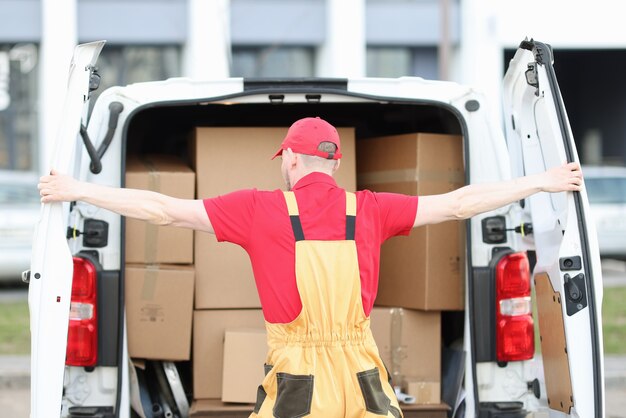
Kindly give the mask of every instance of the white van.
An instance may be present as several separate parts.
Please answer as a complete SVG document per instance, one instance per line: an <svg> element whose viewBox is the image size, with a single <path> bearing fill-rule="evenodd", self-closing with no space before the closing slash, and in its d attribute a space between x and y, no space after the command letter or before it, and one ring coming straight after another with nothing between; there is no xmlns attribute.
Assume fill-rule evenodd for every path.
<svg viewBox="0 0 626 418"><path fill-rule="evenodd" d="M75 50L60 129L52 163L57 170L91 182L115 186L124 186L126 153L129 148L185 154L186 137L193 126L288 126L299 117L318 115L339 126L355 126L358 138L420 131L462 135L466 183L491 182L540 171L578 158L554 70L551 47L536 41L522 41L504 78L504 117L507 135L502 134L499 121L493 119L483 96L467 86L412 77L393 79L297 79L251 80L239 78L205 81L182 78L114 87L102 93L86 121L89 88L96 84L95 63L104 42L81 45ZM526 417L604 418L603 350L601 320L602 280L596 232L587 220L589 208L585 187L578 193L540 194L467 221L465 248L465 308L456 324L441 324L463 348L464 400L454 416L471 418ZM119 216L86 204L56 204L44 204L34 240L31 270L24 275L29 284L32 345L31 418L54 417L132 417L124 305L124 220ZM539 326L541 343L535 352L533 331ZM211 416L248 416L220 412ZM74 329L68 343L68 320ZM532 294L518 289L529 287L532 280ZM530 300L537 310L533 319Z"/></svg>

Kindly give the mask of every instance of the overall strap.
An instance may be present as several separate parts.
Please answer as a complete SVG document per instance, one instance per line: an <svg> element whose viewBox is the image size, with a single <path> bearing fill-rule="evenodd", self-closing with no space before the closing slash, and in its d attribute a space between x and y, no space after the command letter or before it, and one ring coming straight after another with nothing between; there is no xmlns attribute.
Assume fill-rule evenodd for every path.
<svg viewBox="0 0 626 418"><path fill-rule="evenodd" d="M294 193L290 191L288 191L283 192L286 202L295 240L300 241L305 240L303 231L299 215L298 205ZM346 192L346 240L355 240L356 215L356 197L354 193Z"/></svg>
<svg viewBox="0 0 626 418"><path fill-rule="evenodd" d="M284 191L283 193L285 198L292 227L294 235L296 241L301 241L305 239L303 232L302 226L300 221L298 208L296 199L294 193L290 191Z"/></svg>
<svg viewBox="0 0 626 418"><path fill-rule="evenodd" d="M356 213L356 198L355 194L350 192L346 192L346 240L355 240Z"/></svg>

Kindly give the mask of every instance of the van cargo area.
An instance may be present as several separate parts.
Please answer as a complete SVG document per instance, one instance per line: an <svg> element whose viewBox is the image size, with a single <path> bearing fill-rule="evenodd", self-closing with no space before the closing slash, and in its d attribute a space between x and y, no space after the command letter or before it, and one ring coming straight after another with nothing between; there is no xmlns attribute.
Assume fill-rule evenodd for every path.
<svg viewBox="0 0 626 418"><path fill-rule="evenodd" d="M463 127L452 109L427 103L366 101L290 103L258 95L255 100L208 103L165 103L136 110L128 119L124 135L126 159L122 174L128 188L142 183L144 188L171 194L195 185L195 198L206 198L243 188L284 189L278 162L271 160L290 124L301 117L318 116L338 127L342 142L343 157L336 178L339 185L349 190L361 189L418 194L444 193L467 183L467 163L464 158ZM257 343L263 338L263 318L246 252L231 244L217 244L215 238L198 232L192 237L170 235L162 226L141 229L127 221L125 247L127 264L125 280L129 354L137 366L147 361L176 361L191 408L191 416L248 416L256 399L256 387L262 379L265 345ZM465 222L450 222L414 230L410 237L392 238L382 247L379 298L371 315L373 334L395 385L407 396L414 397L414 403L401 404L406 417L446 417L457 399L465 367L462 350L467 238ZM178 158L179 167L158 168L163 156ZM193 248L173 261L166 248ZM196 176L180 176L172 183L173 173L185 173L191 168ZM188 286L188 270L195 270L193 289ZM261 359L255 366L243 366L249 358ZM176 333L176 340L168 340L169 333ZM138 183L142 170L146 180Z"/></svg>

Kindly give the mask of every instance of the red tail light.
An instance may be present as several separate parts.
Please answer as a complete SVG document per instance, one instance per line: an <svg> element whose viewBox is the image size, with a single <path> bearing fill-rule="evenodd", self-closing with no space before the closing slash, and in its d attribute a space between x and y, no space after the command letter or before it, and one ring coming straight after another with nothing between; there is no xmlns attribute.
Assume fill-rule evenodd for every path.
<svg viewBox="0 0 626 418"><path fill-rule="evenodd" d="M97 359L98 338L97 331L97 296L96 285L97 271L95 267L89 260L74 256L74 265L72 291L67 349L66 354L66 364L72 366L95 366Z"/></svg>
<svg viewBox="0 0 626 418"><path fill-rule="evenodd" d="M513 253L504 256L496 266L496 354L498 362L517 361L531 359L534 355L534 324L532 316L530 273L528 258L525 253Z"/></svg>

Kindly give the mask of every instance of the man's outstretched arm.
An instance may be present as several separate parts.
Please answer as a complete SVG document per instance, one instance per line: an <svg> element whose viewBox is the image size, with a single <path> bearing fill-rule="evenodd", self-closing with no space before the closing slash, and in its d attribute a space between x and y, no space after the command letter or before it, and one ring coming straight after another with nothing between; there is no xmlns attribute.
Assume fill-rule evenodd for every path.
<svg viewBox="0 0 626 418"><path fill-rule="evenodd" d="M39 187L42 203L69 201L81 201L112 211L121 215L150 222L159 225L167 225L190 228L207 232L214 233L213 229L204 207L202 200L180 199L147 190L116 188L78 181L70 176L58 173L53 169L51 174L40 178Z"/></svg>
<svg viewBox="0 0 626 418"><path fill-rule="evenodd" d="M481 213L490 211L527 197L538 192L548 192L579 191L582 184L582 172L578 163L568 163L541 173L495 183L469 185L445 194L426 196L420 196L414 227L451 220L458 220L470 218Z"/></svg>

